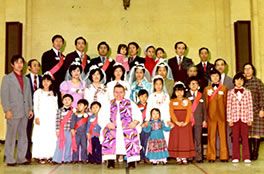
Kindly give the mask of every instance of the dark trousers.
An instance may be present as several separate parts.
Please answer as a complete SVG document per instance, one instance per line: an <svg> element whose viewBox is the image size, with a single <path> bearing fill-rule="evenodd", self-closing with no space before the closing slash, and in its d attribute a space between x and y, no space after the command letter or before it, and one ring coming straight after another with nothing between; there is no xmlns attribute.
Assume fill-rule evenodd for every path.
<svg viewBox="0 0 264 174"><path fill-rule="evenodd" d="M101 145L98 137L92 137L91 141L92 143L92 154L89 153L88 156L89 162L94 163L101 164L102 162L102 154Z"/></svg>
<svg viewBox="0 0 264 174"><path fill-rule="evenodd" d="M87 134L83 133L78 134L78 131L75 136L76 139L77 151L73 152L72 157L72 161L79 161L79 153L81 147L81 161L85 162L87 159L87 140L86 135Z"/></svg>
<svg viewBox="0 0 264 174"><path fill-rule="evenodd" d="M203 159L202 156L202 125L196 125L193 127L194 141L196 154L195 156L195 160L197 160L198 161Z"/></svg>
<svg viewBox="0 0 264 174"><path fill-rule="evenodd" d="M147 159L145 155L146 155L147 145L150 134L151 133L147 133L143 131L140 133L140 140L142 148L140 153L141 157L142 161L143 160Z"/></svg>
<svg viewBox="0 0 264 174"><path fill-rule="evenodd" d="M32 156L31 148L32 146L32 135L33 125L34 117L28 120L27 129L27 133L28 145L26 154L26 158L27 160L31 160Z"/></svg>
<svg viewBox="0 0 264 174"><path fill-rule="evenodd" d="M232 128L233 136L233 148L232 159L239 159L240 161L240 137L242 141L242 158L243 160L248 159L250 159L249 147L248 140L248 125L245 123L241 122L241 120L237 121L239 122L235 122Z"/></svg>

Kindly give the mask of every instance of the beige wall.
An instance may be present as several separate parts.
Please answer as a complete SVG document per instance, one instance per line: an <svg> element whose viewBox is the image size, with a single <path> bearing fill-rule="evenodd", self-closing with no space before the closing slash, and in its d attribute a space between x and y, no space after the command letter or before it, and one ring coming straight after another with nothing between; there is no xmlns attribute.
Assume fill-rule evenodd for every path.
<svg viewBox="0 0 264 174"><path fill-rule="evenodd" d="M5 21L19 21L23 23L23 54L28 60L32 57L40 59L43 52L51 48L51 37L58 33L63 35L66 41L65 53L71 52L74 48L74 39L79 36L84 36L88 41L88 54L92 57L97 55L96 47L98 43L103 40L107 41L110 45L112 49L112 53L111 57L115 57L118 44L133 41L138 42L143 51L146 45L151 43L157 47L160 46L166 50L168 57L174 56L174 45L176 41L182 40L186 42L189 47L188 57L191 57L195 63L199 63L198 53L198 49L203 46L208 47L211 51L212 62L218 57L225 57L229 65L229 75L235 74L235 68L234 30L233 23L238 20L252 20L252 41L254 55L253 60L257 68L259 77L263 77L264 73L261 66L264 56L264 37L264 2L261 0L196 0L189 1L175 0L131 0L131 5L127 11L123 9L122 0L59 0L55 1L51 0L0 0L0 25L5 26ZM0 81L4 74L4 60L5 28L0 26L0 56L1 60L0 69ZM2 110L0 113L0 139L3 139L4 120Z"/></svg>

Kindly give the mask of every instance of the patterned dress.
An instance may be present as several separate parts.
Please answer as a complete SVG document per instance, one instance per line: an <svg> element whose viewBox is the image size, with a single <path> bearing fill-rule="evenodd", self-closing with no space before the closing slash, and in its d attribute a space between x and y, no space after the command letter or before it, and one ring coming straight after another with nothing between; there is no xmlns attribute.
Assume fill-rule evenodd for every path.
<svg viewBox="0 0 264 174"><path fill-rule="evenodd" d="M149 131L150 133L150 135L147 146L146 157L151 161L156 161L160 160L165 159L169 156L168 151L167 144L164 136L163 131L170 131L170 127L166 127L163 121L159 120L155 121L156 120L152 120L148 123L148 127L143 128L143 131L148 133Z"/></svg>
<svg viewBox="0 0 264 174"><path fill-rule="evenodd" d="M260 118L259 115L259 111L264 109L264 85L261 81L261 80L253 76L251 79L245 81L245 83L244 87L250 90L252 95L253 103L253 110L254 114L253 117L253 121L252 125L249 129L249 136L264 136L264 118Z"/></svg>

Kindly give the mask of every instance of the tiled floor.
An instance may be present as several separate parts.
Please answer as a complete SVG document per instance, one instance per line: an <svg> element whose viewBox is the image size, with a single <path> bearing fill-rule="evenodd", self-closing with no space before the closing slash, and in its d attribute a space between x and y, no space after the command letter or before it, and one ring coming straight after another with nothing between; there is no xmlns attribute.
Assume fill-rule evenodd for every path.
<svg viewBox="0 0 264 174"><path fill-rule="evenodd" d="M32 165L27 166L7 167L3 162L3 145L0 145L0 155L1 159L0 166L0 174L64 174L68 173L77 174L138 174L136 173L145 174L264 174L264 142L262 142L260 151L259 160L247 165L242 162L235 165L230 162L228 163L223 163L219 162L211 163L206 162L201 164L196 164L182 165L180 166L175 164L175 161L171 161L165 166L162 165L158 166L139 164L136 169L127 171L123 164L121 164L114 169L109 169L104 165L93 165L89 164L85 165L81 164L59 165L41 165L33 163Z"/></svg>

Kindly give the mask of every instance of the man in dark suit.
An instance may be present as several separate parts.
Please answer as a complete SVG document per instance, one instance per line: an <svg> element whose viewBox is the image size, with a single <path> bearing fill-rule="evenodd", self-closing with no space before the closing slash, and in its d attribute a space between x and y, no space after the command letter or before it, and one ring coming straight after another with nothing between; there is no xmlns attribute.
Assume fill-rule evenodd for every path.
<svg viewBox="0 0 264 174"><path fill-rule="evenodd" d="M88 73L89 72L90 64L90 58L85 52L87 46L87 42L85 38L81 37L79 37L75 39L75 44L76 50L66 55L65 59L64 64L65 71L68 71L69 68L72 63L72 62L77 61L82 65L84 74Z"/></svg>
<svg viewBox="0 0 264 174"><path fill-rule="evenodd" d="M175 82L177 81L181 81L183 82L187 77L187 70L189 66L193 64L193 61L189 58L185 57L185 52L187 48L187 46L184 42L180 41L181 42L177 42L175 45L176 56L168 60L168 64L170 67L172 71L173 77Z"/></svg>
<svg viewBox="0 0 264 174"><path fill-rule="evenodd" d="M94 65L96 65L105 71L106 75L106 83L107 83L112 80L111 79L113 72L113 66L115 63L115 61L111 58L108 57L108 55L110 48L108 44L104 41L98 44L97 48L99 56L95 58L91 59L91 66Z"/></svg>
<svg viewBox="0 0 264 174"><path fill-rule="evenodd" d="M217 60L216 58L214 65L216 70L218 70L220 72L221 76L220 82L225 86L226 86L228 90L230 90L234 88L233 79L226 74L227 65L226 61L222 58L218 58ZM228 126L226 127L227 135L227 141L229 154L232 154L232 129ZM218 157L219 149L219 138L217 138L217 155Z"/></svg>
<svg viewBox="0 0 264 174"><path fill-rule="evenodd" d="M28 68L30 72L30 73L25 76L29 79L29 80L31 91L32 99L32 103L33 101L33 96L35 91L42 86L42 77L39 75L38 75L40 71L40 62L36 59L32 59L28 61ZM32 142L32 138L31 140L33 125L34 117L29 119L28 118L27 130L28 146L26 155L26 159L29 161L31 161L32 155L31 150ZM33 106L33 103L32 104Z"/></svg>
<svg viewBox="0 0 264 174"><path fill-rule="evenodd" d="M53 83L54 87L54 91L58 94L58 103L61 108L62 104L60 94L60 83L64 81L66 72L64 67L63 66L64 60L64 56L61 52L61 48L63 47L64 43L64 38L60 35L56 35L52 37L52 42L53 48L43 53L41 60L42 68L42 72L43 74L49 72L54 78L55 79Z"/></svg>
<svg viewBox="0 0 264 174"><path fill-rule="evenodd" d="M204 47L203 47L199 49L199 54L200 60L201 60L199 64L196 65L196 66L198 70L198 76L200 80L200 91L203 92L203 90L207 85L208 87L208 83L210 80L210 73L209 75L210 70L215 66L209 62L209 53L210 53L208 48Z"/></svg>
<svg viewBox="0 0 264 174"><path fill-rule="evenodd" d="M128 44L129 60L128 59L129 63L130 70L137 64L143 64L145 63L145 59L141 57L138 56L139 46L136 42L131 42Z"/></svg>

